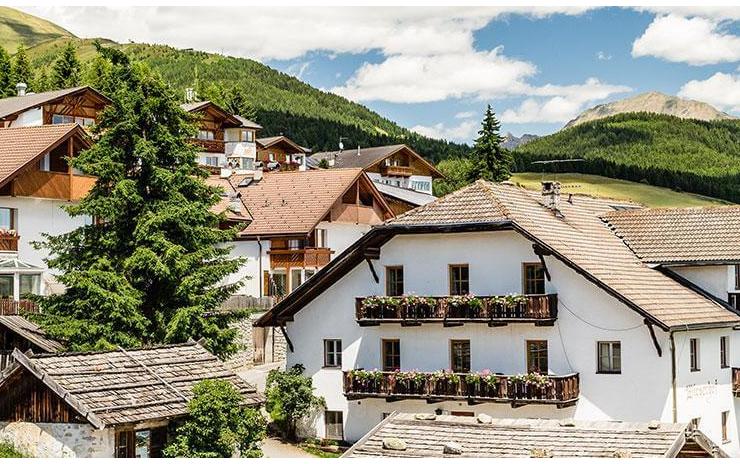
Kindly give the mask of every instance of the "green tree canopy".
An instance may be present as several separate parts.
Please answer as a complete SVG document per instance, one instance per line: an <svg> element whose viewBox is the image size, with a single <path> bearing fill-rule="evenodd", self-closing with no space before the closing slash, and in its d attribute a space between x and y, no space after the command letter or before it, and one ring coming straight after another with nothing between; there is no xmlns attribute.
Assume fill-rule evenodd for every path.
<svg viewBox="0 0 740 464"><path fill-rule="evenodd" d="M75 87L79 85L81 80L81 66L76 54L76 49L73 43L69 41L55 62L53 68L52 85L56 88L64 88Z"/></svg>
<svg viewBox="0 0 740 464"><path fill-rule="evenodd" d="M13 80L12 66L10 57L6 50L0 45L0 98L15 96L15 83Z"/></svg>
<svg viewBox="0 0 740 464"><path fill-rule="evenodd" d="M90 193L77 204L65 208L72 217L96 218L88 224L56 237L46 236L43 244L50 252L49 267L60 271L59 280L67 287L64 294L40 298L43 310L41 321L49 335L67 340L72 350L182 342L203 338L211 351L222 356L234 352L234 332L223 317L208 316L237 288L238 284L221 285L222 279L237 270L242 261L228 258L229 248L221 245L234 238L235 230L218 228L222 217L209 209L220 200L220 193L204 183L205 172L197 166L194 149L185 140L194 132L186 113L181 110L173 92L144 65L132 64L119 51L100 47L100 52L111 64L101 85L113 102L102 113L96 129L96 143L73 160L73 167L98 178Z"/></svg>
<svg viewBox="0 0 740 464"><path fill-rule="evenodd" d="M303 376L305 368L300 363L285 371L274 370L269 372L266 383L266 408L275 422L282 427L289 439L295 439L297 427L299 420L307 418L313 410L324 405L324 399L313 394L314 389L311 378Z"/></svg>
<svg viewBox="0 0 740 464"><path fill-rule="evenodd" d="M475 163L475 167L471 172L473 177L469 179L471 182L480 178L496 182L500 182L508 179L511 175L511 170L513 163L513 159L510 152L500 145L505 140L500 134L500 123L496 118L491 106L488 104L479 132L479 136L475 141L472 153Z"/></svg>
<svg viewBox="0 0 740 464"><path fill-rule="evenodd" d="M434 179L433 188L435 196L443 196L459 189L470 183L475 165L474 161L470 158L466 157L452 157L439 162L436 166L439 171L444 175L444 178Z"/></svg>
<svg viewBox="0 0 740 464"><path fill-rule="evenodd" d="M243 398L235 386L226 380L211 379L200 382L193 387L194 398L188 402L188 419L177 431L176 438L164 451L166 457L215 458L230 458L237 450L241 457L258 457L263 456L258 444L266 437L266 422L258 410L243 406Z"/></svg>
<svg viewBox="0 0 740 464"><path fill-rule="evenodd" d="M21 45L19 46L13 60L12 71L13 80L12 84L14 89L17 83L22 82L30 86L33 81L33 74L28 56L27 56L25 48Z"/></svg>

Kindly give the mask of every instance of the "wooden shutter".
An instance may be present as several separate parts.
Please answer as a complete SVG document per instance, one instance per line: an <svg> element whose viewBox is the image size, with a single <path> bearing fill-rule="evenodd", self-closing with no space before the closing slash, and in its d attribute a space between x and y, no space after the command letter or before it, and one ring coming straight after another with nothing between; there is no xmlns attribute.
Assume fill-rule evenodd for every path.
<svg viewBox="0 0 740 464"><path fill-rule="evenodd" d="M269 271L264 271L263 274L263 292L264 296L271 296L270 291L270 278Z"/></svg>

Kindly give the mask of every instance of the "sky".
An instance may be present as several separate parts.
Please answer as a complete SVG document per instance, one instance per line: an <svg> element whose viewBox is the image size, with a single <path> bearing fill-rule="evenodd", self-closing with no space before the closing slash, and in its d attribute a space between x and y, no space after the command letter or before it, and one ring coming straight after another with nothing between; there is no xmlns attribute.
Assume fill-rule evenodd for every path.
<svg viewBox="0 0 740 464"><path fill-rule="evenodd" d="M17 8L55 22L80 37L103 37L122 42L132 41L163 44L255 59L323 90L342 95L424 135L469 143L476 135L485 106L490 103L502 123L502 132L544 134L555 132L586 108L652 90L703 101L729 113L740 115L740 7L659 7L637 8L555 7L338 7L255 6L165 7L38 6Z"/></svg>

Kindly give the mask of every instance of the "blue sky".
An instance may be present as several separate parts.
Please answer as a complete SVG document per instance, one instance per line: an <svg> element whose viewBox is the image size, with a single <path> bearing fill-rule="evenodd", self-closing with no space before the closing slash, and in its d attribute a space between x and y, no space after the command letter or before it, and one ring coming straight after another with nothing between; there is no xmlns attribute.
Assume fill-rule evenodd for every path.
<svg viewBox="0 0 740 464"><path fill-rule="evenodd" d="M243 13L224 7L201 9L194 7L130 7L124 8L52 6L21 8L56 22L82 37L102 36L121 41L155 42L253 58L297 77L314 86L355 100L404 126L432 136L468 142L474 137L483 108L490 102L502 121L504 132L544 134L554 132L582 110L599 103L653 90L705 101L725 111L740 115L740 28L740 7L710 8L691 7L634 9L575 7L526 8L522 7L420 8L254 7ZM199 17L197 28L191 18Z"/></svg>

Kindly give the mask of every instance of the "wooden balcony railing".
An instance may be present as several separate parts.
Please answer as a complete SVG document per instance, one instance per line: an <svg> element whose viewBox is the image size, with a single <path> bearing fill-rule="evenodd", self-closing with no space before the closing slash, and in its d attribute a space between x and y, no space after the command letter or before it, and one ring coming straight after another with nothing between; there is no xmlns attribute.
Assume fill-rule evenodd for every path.
<svg viewBox="0 0 740 464"><path fill-rule="evenodd" d="M225 153L225 144L224 140L209 140L194 138L190 138L190 143L200 148L206 152L217 153Z"/></svg>
<svg viewBox="0 0 740 464"><path fill-rule="evenodd" d="M381 166L381 175L388 176L394 176L409 177L413 175L413 168L406 166Z"/></svg>
<svg viewBox="0 0 740 464"><path fill-rule="evenodd" d="M17 315L25 312L38 313L39 311L37 304L32 301L24 299L17 301L10 298L0 298L0 315Z"/></svg>
<svg viewBox="0 0 740 464"><path fill-rule="evenodd" d="M274 249L269 251L271 268L316 267L322 267L329 263L331 256L331 249L327 248L320 248L308 247L301 249Z"/></svg>
<svg viewBox="0 0 740 464"><path fill-rule="evenodd" d="M399 323L405 326L417 326L423 323L440 322L447 326L458 326L468 322L486 323L490 326L500 326L512 323L533 323L537 325L553 325L557 317L558 303L557 294L545 295L491 296L475 297L477 304L461 304L450 297L356 297L356 316L359 326L372 326L384 323Z"/></svg>
<svg viewBox="0 0 740 464"><path fill-rule="evenodd" d="M732 384L733 392L734 396L739 397L740 397L740 368L733 367L732 370Z"/></svg>
<svg viewBox="0 0 740 464"><path fill-rule="evenodd" d="M18 248L19 236L14 232L6 230L0 230L0 252L11 252L9 251L17 252Z"/></svg>
<svg viewBox="0 0 740 464"><path fill-rule="evenodd" d="M384 372L355 370L344 372L344 392L347 399L384 398L388 401L395 401L407 399L423 399L430 402L452 400L467 400L469 404L488 402L509 403L514 407L530 404L552 404L560 408L572 406L577 402L579 394L579 374L541 376L534 374L511 376L500 374L479 373L471 374L457 374L437 372L420 373L416 372Z"/></svg>

